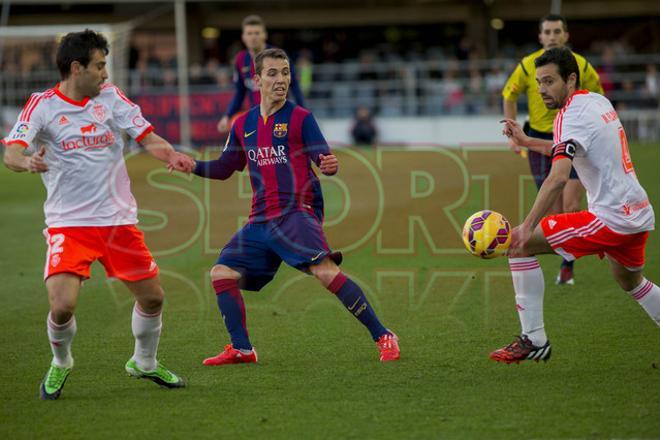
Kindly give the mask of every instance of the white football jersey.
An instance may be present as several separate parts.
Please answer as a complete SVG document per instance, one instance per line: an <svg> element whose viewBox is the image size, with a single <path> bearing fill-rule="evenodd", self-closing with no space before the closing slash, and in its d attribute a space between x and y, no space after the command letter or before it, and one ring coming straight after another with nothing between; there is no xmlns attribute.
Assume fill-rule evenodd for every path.
<svg viewBox="0 0 660 440"><path fill-rule="evenodd" d="M625 133L617 114L609 100L601 95L581 90L574 94L556 116L554 126L554 143L574 140L577 144L573 164L580 180L586 190L589 210L613 231L625 234L654 230L654 212L647 195L637 178L633 166Z"/></svg>
<svg viewBox="0 0 660 440"><path fill-rule="evenodd" d="M25 147L46 148L45 160L50 170L40 175L47 190L47 199L44 205L45 220L48 227L78 226L103 226L137 224L137 205L130 189L130 183L123 155L122 130L138 142L154 129L143 117L140 108L125 97L117 87L111 84L104 84L98 96L77 102L70 99L61 93L58 87L31 96L10 133L4 140L5 144L19 143Z"/></svg>

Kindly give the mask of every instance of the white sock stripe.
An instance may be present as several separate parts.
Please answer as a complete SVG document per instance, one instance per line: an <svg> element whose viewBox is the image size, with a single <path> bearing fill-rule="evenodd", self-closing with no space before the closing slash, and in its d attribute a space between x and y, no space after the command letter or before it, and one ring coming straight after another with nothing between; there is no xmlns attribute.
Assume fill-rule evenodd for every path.
<svg viewBox="0 0 660 440"><path fill-rule="evenodd" d="M529 269L540 268L540 265L537 260L536 262L524 263L510 263L510 266L509 264L511 270L525 270Z"/></svg>
<svg viewBox="0 0 660 440"><path fill-rule="evenodd" d="M523 262L519 263L515 262L510 262L509 265L511 267L521 267L534 265L538 265L540 263L537 261L533 261L529 262Z"/></svg>
<svg viewBox="0 0 660 440"><path fill-rule="evenodd" d="M72 316L70 320L67 322L63 324L58 324L53 321L51 315L50 311L47 318L47 323L50 328L57 331L62 331L67 329L71 327L75 321L75 316Z"/></svg>
<svg viewBox="0 0 660 440"><path fill-rule="evenodd" d="M648 280L649 279L643 278L639 285L633 289L627 292L630 293L628 294L634 295L638 293L640 291L646 288L649 283L653 284Z"/></svg>
<svg viewBox="0 0 660 440"><path fill-rule="evenodd" d="M651 281L646 280L646 283L642 283L641 288L635 292L635 291L631 292L632 297L636 300L638 301L642 299L644 297L653 289L654 285Z"/></svg>
<svg viewBox="0 0 660 440"><path fill-rule="evenodd" d="M511 268L509 269L513 272L522 272L531 271L535 270L540 269L540 265L537 265L537 266L522 268Z"/></svg>
<svg viewBox="0 0 660 440"><path fill-rule="evenodd" d="M540 267L537 257L526 257L524 258L509 258L509 265L512 270L522 270L531 269L535 268Z"/></svg>
<svg viewBox="0 0 660 440"><path fill-rule="evenodd" d="M593 226L588 230L578 230L572 231L564 236L552 240L548 240L548 242L551 246L555 246L560 244L570 239L577 237L585 237L593 235L605 226L605 225L601 223Z"/></svg>
<svg viewBox="0 0 660 440"><path fill-rule="evenodd" d="M539 260L535 257L534 256L530 257L510 257L508 260L511 265L511 263L515 264L520 263L537 262Z"/></svg>
<svg viewBox="0 0 660 440"><path fill-rule="evenodd" d="M596 218L586 225L578 228L570 227L556 233L552 234L547 237L546 236L547 240L553 240L557 239L564 234L569 233L574 231L577 232L583 230L589 229L597 224L602 224L598 218Z"/></svg>
<svg viewBox="0 0 660 440"><path fill-rule="evenodd" d="M140 308L138 303L136 302L134 306L134 311L139 315L142 317L147 318L155 318L161 315L162 313L162 309L155 313L151 314L145 312Z"/></svg>

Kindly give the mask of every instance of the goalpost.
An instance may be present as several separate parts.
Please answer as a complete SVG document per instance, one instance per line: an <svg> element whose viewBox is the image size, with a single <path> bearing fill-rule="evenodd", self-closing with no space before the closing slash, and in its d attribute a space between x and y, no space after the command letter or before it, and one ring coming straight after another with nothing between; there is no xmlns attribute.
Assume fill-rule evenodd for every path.
<svg viewBox="0 0 660 440"><path fill-rule="evenodd" d="M31 92L48 89L60 80L54 61L54 51L59 40L64 34L83 30L87 28L100 32L109 40L110 52L107 59L108 80L125 90L129 84L129 74L130 38L134 29L144 23L158 18L166 13L174 12L177 44L178 78L179 97L181 110L180 115L181 144L190 145L191 132L189 111L187 58L186 0L170 0L150 9L147 13L125 22L110 24L106 23L62 25L3 26L6 22L7 9L3 6L0 27L0 66L7 65L10 69L0 69L0 132L7 132L9 121L14 121ZM44 70L36 71L11 63L2 63L10 52L21 52L21 46L34 52L34 47L41 48L36 51L47 52L48 61Z"/></svg>
<svg viewBox="0 0 660 440"><path fill-rule="evenodd" d="M55 61L55 49L60 39L69 32L80 31L88 28L100 32L108 39L111 49L107 59L107 69L111 81L123 89L128 81L128 63L130 47L130 35L133 27L131 22L116 24L49 25L27 26L10 26L0 27L0 66L5 66L0 72L0 133L7 133L11 127L31 93L45 90L55 85L60 80Z"/></svg>

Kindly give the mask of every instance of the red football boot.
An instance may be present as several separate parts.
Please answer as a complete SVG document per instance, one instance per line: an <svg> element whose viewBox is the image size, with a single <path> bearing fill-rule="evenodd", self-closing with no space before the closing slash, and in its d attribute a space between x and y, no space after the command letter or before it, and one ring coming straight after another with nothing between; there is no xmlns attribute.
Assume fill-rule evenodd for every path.
<svg viewBox="0 0 660 440"><path fill-rule="evenodd" d="M489 357L498 362L504 362L508 364L515 363L526 360L533 360L537 362L540 360L547 362L550 357L552 352L549 340L544 345L540 347L533 345L526 335L518 336L513 342L506 346L492 352Z"/></svg>
<svg viewBox="0 0 660 440"><path fill-rule="evenodd" d="M240 350L234 349L232 345L228 343L225 347L224 351L213 357L208 358L203 361L203 364L209 366L215 366L231 364L252 363L257 363L257 353L255 349L252 349L251 353L247 354L242 353Z"/></svg>
<svg viewBox="0 0 660 440"><path fill-rule="evenodd" d="M400 351L398 343L398 337L394 333L388 332L380 337L376 342L378 349L380 352L380 361L385 362L390 361L399 360L400 356Z"/></svg>

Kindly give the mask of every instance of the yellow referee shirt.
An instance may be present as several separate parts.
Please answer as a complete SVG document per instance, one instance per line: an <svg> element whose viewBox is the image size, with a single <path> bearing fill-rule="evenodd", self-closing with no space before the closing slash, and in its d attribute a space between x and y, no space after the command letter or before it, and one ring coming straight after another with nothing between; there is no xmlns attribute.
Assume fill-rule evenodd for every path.
<svg viewBox="0 0 660 440"><path fill-rule="evenodd" d="M517 101L519 95L523 92L527 93L529 112L529 120L531 128L539 132L552 133L554 118L559 109L547 109L540 95L538 85L535 78L536 70L534 60L544 53L544 49L541 49L523 58L507 81L502 92L503 98L508 101ZM602 95L604 92L598 74L585 58L573 52L580 71L580 79L579 89L585 89Z"/></svg>

